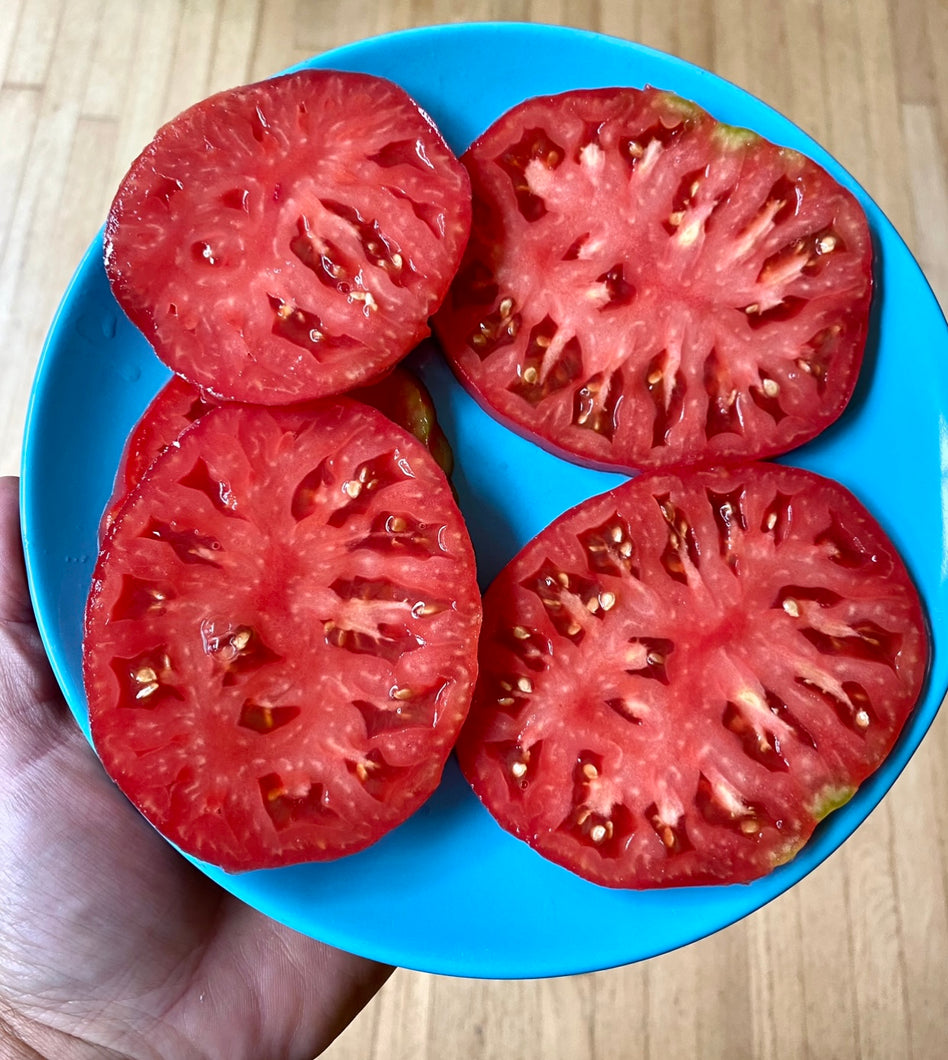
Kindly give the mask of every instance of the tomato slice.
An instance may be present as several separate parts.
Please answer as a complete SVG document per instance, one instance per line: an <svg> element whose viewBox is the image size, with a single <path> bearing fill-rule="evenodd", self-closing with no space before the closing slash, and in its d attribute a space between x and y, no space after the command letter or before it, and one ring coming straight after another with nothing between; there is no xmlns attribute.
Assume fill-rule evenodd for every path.
<svg viewBox="0 0 948 1060"><path fill-rule="evenodd" d="M655 89L580 90L527 101L502 116L461 156L471 175L474 201L473 231L457 278L434 326L461 381L495 417L556 453L593 466L628 469L733 462L781 453L810 439L840 415L852 394L865 346L871 291L872 246L865 214L854 197L811 160L749 132L720 124L691 102Z"/></svg>
<svg viewBox="0 0 948 1060"><path fill-rule="evenodd" d="M428 317L440 303L459 262L470 224L470 180L429 118L402 89L385 80L364 74L308 69L217 94L188 109L161 128L130 169L117 192L106 225L105 264L116 299L171 369L219 398L282 405L342 392L380 376L428 333Z"/></svg>
<svg viewBox="0 0 948 1060"><path fill-rule="evenodd" d="M303 413L260 406L228 406L208 411L157 459L121 508L100 553L86 610L84 672L93 741L108 772L146 817L187 853L234 871L336 857L366 847L413 812L433 791L470 704L481 610L471 543L445 477L423 445L372 408L339 398Z"/></svg>
<svg viewBox="0 0 948 1060"><path fill-rule="evenodd" d="M799 469L751 463L741 468L647 473L564 514L526 546L501 573L485 595L478 682L471 711L458 745L458 761L477 794L500 823L546 857L599 884L629 888L749 881L792 858L824 815L846 801L889 751L920 693L927 667L927 634L920 600L894 547L864 507L841 485Z"/></svg>

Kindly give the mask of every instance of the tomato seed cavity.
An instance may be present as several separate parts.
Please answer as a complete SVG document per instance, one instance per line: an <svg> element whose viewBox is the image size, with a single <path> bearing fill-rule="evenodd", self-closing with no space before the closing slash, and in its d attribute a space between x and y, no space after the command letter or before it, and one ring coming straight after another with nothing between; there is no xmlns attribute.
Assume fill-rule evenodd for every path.
<svg viewBox="0 0 948 1060"><path fill-rule="evenodd" d="M264 808L278 832L299 824L303 824L314 819L339 817L326 803L327 794L324 785L320 783L312 783L303 795L293 795L288 791L279 774L274 772L261 777L258 782Z"/></svg>
<svg viewBox="0 0 948 1060"><path fill-rule="evenodd" d="M434 167L427 155L424 143L418 139L411 140L404 139L387 143L378 151L368 156L368 160L383 168L390 168L402 165L408 165L423 170L432 170Z"/></svg>
<svg viewBox="0 0 948 1060"><path fill-rule="evenodd" d="M170 523L157 519L152 519L141 536L155 539L169 545L183 564L203 564L220 569L221 563L217 561L221 551L221 544L214 536L203 535L196 529L177 529Z"/></svg>
<svg viewBox="0 0 948 1060"><path fill-rule="evenodd" d="M364 721L367 737L371 739L381 734L414 728L433 729L438 721L439 702L446 696L451 686L451 681L443 680L427 689L420 690L399 686L390 690L388 702L382 701L374 702L362 699L354 700L353 705L360 713Z"/></svg>
<svg viewBox="0 0 948 1060"><path fill-rule="evenodd" d="M280 729L294 720L300 715L302 709L298 706L271 706L258 703L249 699L244 701L237 723L239 726L260 734L268 734Z"/></svg>

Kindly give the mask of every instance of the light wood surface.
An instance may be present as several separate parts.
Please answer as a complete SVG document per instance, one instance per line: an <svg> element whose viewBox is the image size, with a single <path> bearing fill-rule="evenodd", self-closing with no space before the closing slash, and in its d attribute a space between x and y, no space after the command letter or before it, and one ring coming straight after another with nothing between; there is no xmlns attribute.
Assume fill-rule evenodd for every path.
<svg viewBox="0 0 948 1060"><path fill-rule="evenodd" d="M31 378L52 314L75 266L100 225L120 175L160 122L215 89L262 77L343 42L414 25L499 18L566 23L636 40L694 61L748 89L795 120L838 157L879 203L919 259L943 307L948 305L948 8L946 0L517 0L65 0L3 0L0 27L0 473L16 473ZM494 1060L631 1060L635 1058L940 1058L948 1055L948 716L943 712L889 796L844 848L793 890L742 922L688 948L627 968L552 981L480 982L398 971L364 1014L325 1054L333 1060ZM906 349L907 398L916 384ZM515 61L542 64L539 53Z"/></svg>

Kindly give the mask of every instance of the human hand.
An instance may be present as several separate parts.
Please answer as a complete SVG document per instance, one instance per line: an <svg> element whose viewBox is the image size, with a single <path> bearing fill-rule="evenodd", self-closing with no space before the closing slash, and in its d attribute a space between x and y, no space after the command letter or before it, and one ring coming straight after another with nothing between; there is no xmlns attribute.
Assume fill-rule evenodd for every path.
<svg viewBox="0 0 948 1060"><path fill-rule="evenodd" d="M17 479L0 478L0 1052L3 1056L80 1057L253 1060L310 1060L330 1043L380 987L392 969L340 952L273 922L220 889L163 841L109 781L69 712L50 669L35 624L28 593L18 527Z"/></svg>

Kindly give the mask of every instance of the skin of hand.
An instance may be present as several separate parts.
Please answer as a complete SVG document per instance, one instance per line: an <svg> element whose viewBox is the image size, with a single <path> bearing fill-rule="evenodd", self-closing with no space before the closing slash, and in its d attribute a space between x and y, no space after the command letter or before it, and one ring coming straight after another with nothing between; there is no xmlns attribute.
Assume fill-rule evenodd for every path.
<svg viewBox="0 0 948 1060"><path fill-rule="evenodd" d="M31 610L18 525L17 480L0 478L0 1055L7 1057L94 1058L124 1057L169 1060L310 1060L328 1046L382 985L392 969L331 948L275 923L224 892L163 841L111 783L70 714L48 664Z"/></svg>

